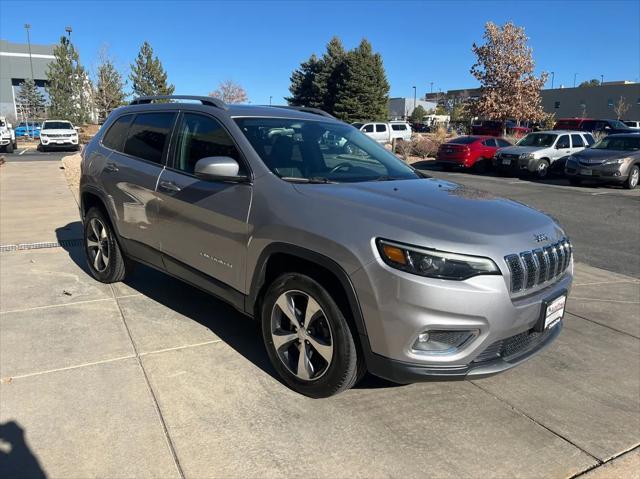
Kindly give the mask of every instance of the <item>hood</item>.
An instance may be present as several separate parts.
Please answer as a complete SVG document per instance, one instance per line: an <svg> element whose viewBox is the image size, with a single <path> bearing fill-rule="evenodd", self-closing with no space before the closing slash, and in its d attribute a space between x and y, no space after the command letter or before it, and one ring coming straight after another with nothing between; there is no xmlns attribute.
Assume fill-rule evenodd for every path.
<svg viewBox="0 0 640 479"><path fill-rule="evenodd" d="M585 149L571 156L584 163L593 164L601 164L606 161L616 159L637 155L637 152L600 149Z"/></svg>
<svg viewBox="0 0 640 479"><path fill-rule="evenodd" d="M532 153L546 149L547 147L519 146L515 145L498 149L500 153L503 153L515 155L519 155L525 153Z"/></svg>
<svg viewBox="0 0 640 479"><path fill-rule="evenodd" d="M73 129L41 129L40 132L45 135L50 134L72 134L77 133L77 131Z"/></svg>
<svg viewBox="0 0 640 479"><path fill-rule="evenodd" d="M425 179L320 185L299 184L294 187L304 195L311 197L307 214L322 216L320 222L329 228L346 228L353 234L362 234L371 237L383 237L391 240L456 252L486 255L490 252L499 257L512 253L540 247L535 235L546 235L550 242L559 240L563 235L561 228L547 215L517 202L497 197L487 192L450 182L432 178Z"/></svg>

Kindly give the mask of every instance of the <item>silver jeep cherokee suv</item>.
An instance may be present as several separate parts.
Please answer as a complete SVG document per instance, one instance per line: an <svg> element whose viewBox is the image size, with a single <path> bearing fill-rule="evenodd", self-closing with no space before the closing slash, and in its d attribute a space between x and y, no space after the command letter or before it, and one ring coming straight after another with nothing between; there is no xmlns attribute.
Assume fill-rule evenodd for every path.
<svg viewBox="0 0 640 479"><path fill-rule="evenodd" d="M406 383L434 378L480 378L511 368L535 354L557 337L561 329L564 305L572 280L572 248L560 226L546 215L521 204L449 182L423 176L356 129L319 110L307 108L227 105L211 97L143 97L113 112L96 137L84 148L80 189L86 255L92 276L103 282L123 281L132 260L158 269L226 300L241 312L260 321L265 347L275 370L292 389L311 397L326 397L351 387L366 371L395 382Z"/></svg>

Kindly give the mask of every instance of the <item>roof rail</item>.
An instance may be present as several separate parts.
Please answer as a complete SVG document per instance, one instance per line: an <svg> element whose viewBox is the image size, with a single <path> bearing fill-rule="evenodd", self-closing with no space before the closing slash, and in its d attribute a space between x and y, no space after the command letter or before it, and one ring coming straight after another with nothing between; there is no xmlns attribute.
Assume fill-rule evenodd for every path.
<svg viewBox="0 0 640 479"><path fill-rule="evenodd" d="M294 110L306 112L335 119L335 117L328 113L323 110L317 108L301 106L277 105L269 105L274 107Z"/></svg>
<svg viewBox="0 0 640 479"><path fill-rule="evenodd" d="M149 104L159 100L189 100L200 101L202 105L211 106L226 110L227 108L226 104L222 101L216 98L203 96L181 95L158 95L154 96L143 96L133 99L129 105Z"/></svg>

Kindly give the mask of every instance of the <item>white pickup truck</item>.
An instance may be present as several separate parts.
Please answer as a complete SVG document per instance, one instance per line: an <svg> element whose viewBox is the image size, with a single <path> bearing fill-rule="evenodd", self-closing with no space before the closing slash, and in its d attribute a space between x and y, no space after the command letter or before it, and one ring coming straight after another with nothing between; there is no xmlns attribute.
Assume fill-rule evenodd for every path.
<svg viewBox="0 0 640 479"><path fill-rule="evenodd" d="M392 143L393 139L405 141L410 141L412 133L411 127L407 122L401 121L394 121L390 122L373 122L365 123L357 122L351 124L356 128L378 142L384 144Z"/></svg>
<svg viewBox="0 0 640 479"><path fill-rule="evenodd" d="M0 117L0 148L8 153L12 153L17 147L17 144L14 131L11 124L7 122L6 117Z"/></svg>

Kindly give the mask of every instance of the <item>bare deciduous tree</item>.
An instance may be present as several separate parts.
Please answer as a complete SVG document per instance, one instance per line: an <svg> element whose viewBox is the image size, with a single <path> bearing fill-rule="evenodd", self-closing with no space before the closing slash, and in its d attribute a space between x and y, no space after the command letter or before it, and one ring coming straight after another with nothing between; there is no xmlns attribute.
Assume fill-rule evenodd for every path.
<svg viewBox="0 0 640 479"><path fill-rule="evenodd" d="M248 101L248 97L244 88L240 85L232 80L227 80L220 83L217 89L209 94L209 96L219 99L228 104L239 103L244 103Z"/></svg>
<svg viewBox="0 0 640 479"><path fill-rule="evenodd" d="M616 103L613 108L614 112L616 113L617 117L618 120L622 119L626 113L630 108L629 104L623 96L620 96L619 100Z"/></svg>
<svg viewBox="0 0 640 479"><path fill-rule="evenodd" d="M538 121L542 120L545 115L541 101L540 91L546 80L547 74L543 72L539 78L534 75L534 64L531 48L526 45L528 40L523 29L510 22L502 26L489 22L485 26L484 45L473 44L472 49L478 59L471 69L471 73L481 84L481 96L471 102L472 111L474 115L494 120L504 121L508 119Z"/></svg>

